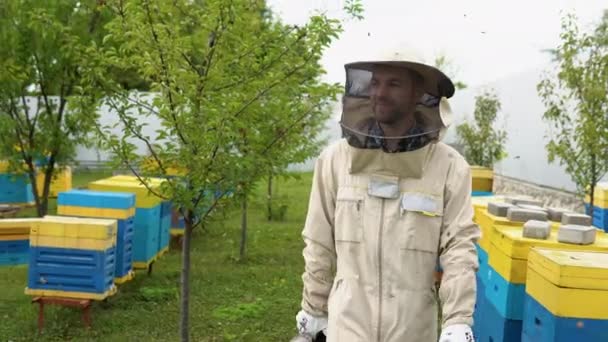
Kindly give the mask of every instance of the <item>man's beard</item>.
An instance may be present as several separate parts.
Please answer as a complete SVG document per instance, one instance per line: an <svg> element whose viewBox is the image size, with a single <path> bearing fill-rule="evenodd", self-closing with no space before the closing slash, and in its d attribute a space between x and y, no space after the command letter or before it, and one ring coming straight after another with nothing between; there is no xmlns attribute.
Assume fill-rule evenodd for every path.
<svg viewBox="0 0 608 342"><path fill-rule="evenodd" d="M407 116L406 111L402 109L392 105L389 106L393 107L389 110L386 110L382 112L379 110L378 105L375 104L373 107L374 111L374 116L376 120L380 123L388 125L394 124L402 120Z"/></svg>

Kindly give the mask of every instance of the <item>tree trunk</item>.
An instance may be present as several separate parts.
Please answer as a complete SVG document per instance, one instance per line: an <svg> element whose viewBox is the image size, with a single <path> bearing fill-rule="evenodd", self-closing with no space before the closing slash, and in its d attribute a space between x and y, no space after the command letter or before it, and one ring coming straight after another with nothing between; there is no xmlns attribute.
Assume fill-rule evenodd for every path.
<svg viewBox="0 0 608 342"><path fill-rule="evenodd" d="M267 218L269 222L270 221L272 220L272 181L273 179L272 172L269 176L268 180L267 199L267 204L268 214Z"/></svg>
<svg viewBox="0 0 608 342"><path fill-rule="evenodd" d="M55 169L55 165L54 158L52 155L48 163L47 167L45 168L45 172L43 186L41 205L42 212L41 217L48 213L48 200L50 192L50 187L52 182L53 176Z"/></svg>
<svg viewBox="0 0 608 342"><path fill-rule="evenodd" d="M45 212L43 206L42 199L38 192L38 185L36 181L36 168L34 162L32 158L25 158L25 162L27 166L27 175L30 182L37 213L38 217L43 217Z"/></svg>
<svg viewBox="0 0 608 342"><path fill-rule="evenodd" d="M189 281L190 277L190 250L193 225L193 220L194 214L192 210L188 210L186 213L185 222L185 227L184 236L182 242L182 261L181 284L181 309L180 328L181 342L189 342L189 293L190 285Z"/></svg>
<svg viewBox="0 0 608 342"><path fill-rule="evenodd" d="M242 213L241 220L241 232L240 253L240 261L244 261L246 256L246 252L247 230L247 196L245 195L242 200L241 203L241 209Z"/></svg>

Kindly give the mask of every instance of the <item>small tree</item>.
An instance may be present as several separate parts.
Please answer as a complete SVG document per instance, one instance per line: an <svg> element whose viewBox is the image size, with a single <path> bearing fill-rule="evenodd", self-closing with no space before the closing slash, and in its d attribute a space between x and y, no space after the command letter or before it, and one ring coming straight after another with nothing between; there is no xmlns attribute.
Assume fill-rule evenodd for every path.
<svg viewBox="0 0 608 342"><path fill-rule="evenodd" d="M564 167L576 184L579 193L591 195L591 215L593 215L594 193L596 185L608 170L608 14L607 10L598 26L590 33L580 32L574 15L566 15L562 20L561 44L551 52L557 65L557 74L547 74L538 85L538 92L546 107L543 117L550 125L549 142L546 146L550 163L558 160L560 165Z"/></svg>
<svg viewBox="0 0 608 342"><path fill-rule="evenodd" d="M133 71L117 68L101 70L97 58L96 46L101 43L106 32L104 26L111 18L111 13L103 7L104 0L52 0L46 1L28 0L0 1L0 36L2 40L0 47L0 159L8 159L12 171L26 174L31 184L38 214L42 216L47 213L50 183L61 167L74 162L77 146L91 146L94 138L90 134L94 129L101 92L99 87L89 87L89 77L95 73L114 79L128 88L148 86ZM42 184L37 184L36 176L39 172L44 175Z"/></svg>
<svg viewBox="0 0 608 342"><path fill-rule="evenodd" d="M507 133L502 130L498 130L494 128L494 124L501 107L500 102L496 94L492 91L486 91L480 95L476 96L474 115L474 123L465 122L457 126L456 130L459 143L464 146L464 155L469 164L492 168L495 163L503 159L506 155L504 147L507 137Z"/></svg>

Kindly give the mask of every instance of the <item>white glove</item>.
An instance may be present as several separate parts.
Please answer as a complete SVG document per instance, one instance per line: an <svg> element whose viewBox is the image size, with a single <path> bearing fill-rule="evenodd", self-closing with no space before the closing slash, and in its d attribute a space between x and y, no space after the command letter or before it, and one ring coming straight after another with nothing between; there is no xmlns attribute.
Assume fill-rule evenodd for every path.
<svg viewBox="0 0 608 342"><path fill-rule="evenodd" d="M472 331L469 325L463 324L456 324L445 327L442 332L438 342L474 342L474 339Z"/></svg>
<svg viewBox="0 0 608 342"><path fill-rule="evenodd" d="M303 310L300 310L296 316L297 329L300 335L307 335L313 338L321 331L325 331L323 332L326 333L328 322L327 317L319 317L313 316L309 314Z"/></svg>

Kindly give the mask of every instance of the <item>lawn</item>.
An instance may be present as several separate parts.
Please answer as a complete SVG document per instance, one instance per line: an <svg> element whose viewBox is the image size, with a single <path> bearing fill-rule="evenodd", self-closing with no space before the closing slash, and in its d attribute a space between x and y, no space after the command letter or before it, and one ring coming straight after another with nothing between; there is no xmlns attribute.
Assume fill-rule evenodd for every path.
<svg viewBox="0 0 608 342"><path fill-rule="evenodd" d="M192 341L285 341L292 337L295 327L295 315L299 308L303 263L301 252L303 245L300 236L305 217L312 174L302 174L300 179L286 179L278 182L277 193L287 197L288 208L285 220L281 222L267 222L265 215L265 184L261 184L254 198L249 204L249 226L248 259L242 263L237 261L240 235L240 213L238 209L229 212L224 219L211 224L206 231L195 232L192 250L191 311L190 320ZM180 261L179 251L172 250L155 263L152 275L137 271L135 279L119 287L119 292L106 302L95 303L93 310L93 329L84 328L80 318L80 313L73 309L46 307L45 331L38 338L36 324L37 309L30 302L31 298L22 293L27 281L27 266L0 267L0 341L178 341ZM74 175L74 187L84 186L87 182L107 175L89 173Z"/></svg>

